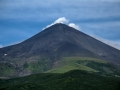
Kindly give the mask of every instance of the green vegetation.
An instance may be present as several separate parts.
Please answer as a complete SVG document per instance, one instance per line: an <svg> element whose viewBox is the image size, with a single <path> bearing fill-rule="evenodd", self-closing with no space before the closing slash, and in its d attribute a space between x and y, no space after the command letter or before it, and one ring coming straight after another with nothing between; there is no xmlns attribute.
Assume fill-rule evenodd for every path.
<svg viewBox="0 0 120 90"><path fill-rule="evenodd" d="M0 90L119 90L120 82L120 70L113 65L109 63L106 61L93 58L70 57L67 57L55 62L52 69L48 71L47 72L46 70L50 67L48 63L50 63L48 59L41 60L29 62L25 62L23 66L24 70L29 70L35 73L42 72L44 73L31 75L29 76L16 78L7 80L3 79L0 80ZM10 69L14 70L12 66L11 65L8 69L6 66L2 65L0 66L8 70ZM4 64L8 66L10 65ZM2 73L1 71L0 74ZM46 71L45 73L44 71Z"/></svg>
<svg viewBox="0 0 120 90"><path fill-rule="evenodd" d="M51 73L44 73L33 75L32 75L25 77L16 78L7 80L0 80L0 90L119 90L120 86L119 88L120 82L120 78L116 77L100 76L100 75L96 73L92 73L80 70L74 70L64 73L57 73L59 74Z"/></svg>
<svg viewBox="0 0 120 90"><path fill-rule="evenodd" d="M33 72L43 72L45 68L45 64L43 64L43 63L39 61L40 62L35 62L27 64L26 62L24 65L26 68L23 69L31 70Z"/></svg>
<svg viewBox="0 0 120 90"><path fill-rule="evenodd" d="M37 57L36 60L37 61L25 62L23 66L25 68L22 70L29 70L34 73L38 73L43 72L49 69L50 67L49 63L50 65L50 63L48 58L41 58L41 59Z"/></svg>
<svg viewBox="0 0 120 90"><path fill-rule="evenodd" d="M20 73L23 75L27 75L33 73L33 74L38 73L63 73L67 72L71 70L79 69L80 70L84 70L90 72L98 72L98 73L103 75L106 74L116 76L120 76L120 70L113 65L104 60L96 59L97 58L77 57L65 57L57 61L52 64L52 61L48 58L41 58L38 56L32 58L28 61L24 62L21 63L20 61L21 66L18 66L18 67L13 64L7 63L1 63L0 66L0 77L13 77L18 75L20 70ZM52 65L52 69L51 67Z"/></svg>
<svg viewBox="0 0 120 90"><path fill-rule="evenodd" d="M0 75L1 77L5 77L9 75L9 76L13 76L15 72L15 70L14 66L8 63L0 63Z"/></svg>
<svg viewBox="0 0 120 90"><path fill-rule="evenodd" d="M49 73L47 72L52 73L64 73L69 71L72 70L76 69L83 70L91 72L98 72L100 74L116 75L120 76L120 70L113 65L104 60L96 59L97 58L93 58L81 57L83 58L79 57L67 57L63 58L63 59L56 62L53 68L54 69L52 69L46 72Z"/></svg>
<svg viewBox="0 0 120 90"><path fill-rule="evenodd" d="M15 59L14 61L8 62L4 62L0 63L0 78L3 77L1 78L6 78L19 76L19 72L20 73L24 76L24 75L34 73L32 74L36 73L40 73L43 72L47 70L51 67L51 63L49 59L50 58L41 57L43 58L37 57L39 56L35 56L33 57L29 60L24 62L23 63L21 59Z"/></svg>

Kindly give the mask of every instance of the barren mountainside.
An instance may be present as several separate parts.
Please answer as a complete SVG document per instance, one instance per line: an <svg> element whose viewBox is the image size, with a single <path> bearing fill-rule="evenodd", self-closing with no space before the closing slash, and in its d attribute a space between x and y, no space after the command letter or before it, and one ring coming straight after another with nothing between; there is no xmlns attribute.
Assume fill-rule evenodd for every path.
<svg viewBox="0 0 120 90"><path fill-rule="evenodd" d="M107 61L115 64L119 66L120 64L120 51L97 40L90 36L83 33L82 32L75 29L64 24L60 24L60 23L47 28L34 36L26 40L21 43L14 45L6 47L0 49L0 70L2 71L4 71L0 73L1 78L3 76L21 76L28 75L34 73L44 72L52 69L55 65L55 63L62 59L66 57L86 57L99 59ZM3 70L7 70L6 72Z"/></svg>

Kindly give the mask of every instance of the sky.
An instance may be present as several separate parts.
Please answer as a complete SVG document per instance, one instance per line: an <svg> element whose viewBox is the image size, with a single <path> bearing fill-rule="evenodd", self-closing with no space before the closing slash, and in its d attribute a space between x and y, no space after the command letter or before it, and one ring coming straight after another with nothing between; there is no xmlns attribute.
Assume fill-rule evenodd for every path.
<svg viewBox="0 0 120 90"><path fill-rule="evenodd" d="M104 42L110 45L119 49L120 49L120 0L0 0L0 48L15 44L23 41L27 39L41 31L47 27L59 22L64 23L81 31L91 36L95 37L95 38Z"/></svg>

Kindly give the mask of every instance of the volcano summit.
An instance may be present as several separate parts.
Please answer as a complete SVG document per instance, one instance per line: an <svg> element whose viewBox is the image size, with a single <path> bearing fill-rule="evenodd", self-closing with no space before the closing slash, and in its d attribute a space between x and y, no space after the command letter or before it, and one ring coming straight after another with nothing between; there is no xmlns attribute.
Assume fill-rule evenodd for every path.
<svg viewBox="0 0 120 90"><path fill-rule="evenodd" d="M88 64L90 64L90 61L98 64L102 63L103 64L112 63L117 66L119 66L120 64L120 51L112 47L107 45L102 42L97 40L92 37L64 24L59 23L47 28L34 36L26 40L21 43L14 45L6 47L0 49L0 77L10 77L23 76L32 74L36 73L49 72L53 72L56 70L63 70L60 68L69 68L66 66L71 66L70 67L68 70L78 69L94 71L99 72L101 71L96 68L94 68ZM114 72L114 70L109 70L107 69L111 69L104 65L102 67L104 66L104 71L107 71ZM78 68L72 65L73 63L79 66L78 67ZM84 61L86 64L83 64ZM110 66L113 67L115 66Z"/></svg>

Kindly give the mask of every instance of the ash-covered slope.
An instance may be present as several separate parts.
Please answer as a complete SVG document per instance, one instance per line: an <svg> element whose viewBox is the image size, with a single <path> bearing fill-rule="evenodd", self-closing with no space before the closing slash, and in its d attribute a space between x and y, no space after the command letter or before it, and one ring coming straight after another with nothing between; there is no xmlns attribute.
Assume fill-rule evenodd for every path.
<svg viewBox="0 0 120 90"><path fill-rule="evenodd" d="M56 61L64 57L69 57L73 56L80 57L87 57L100 58L115 63L119 65L120 63L120 51L99 41L79 31L64 24L56 24L46 29L34 36L30 38L19 44L3 48L0 49L0 64L8 64L8 65L16 70L17 68L17 74L22 72L23 75L23 71L25 75L31 73L37 72L41 69L40 73L41 72L46 71L50 69ZM40 66L42 67L36 67L39 69L38 71L34 68L28 68L30 69L26 71L24 68L28 66L28 63L32 65L37 62L38 66L42 65ZM16 74L15 72L14 74ZM27 65L26 63L27 62Z"/></svg>

